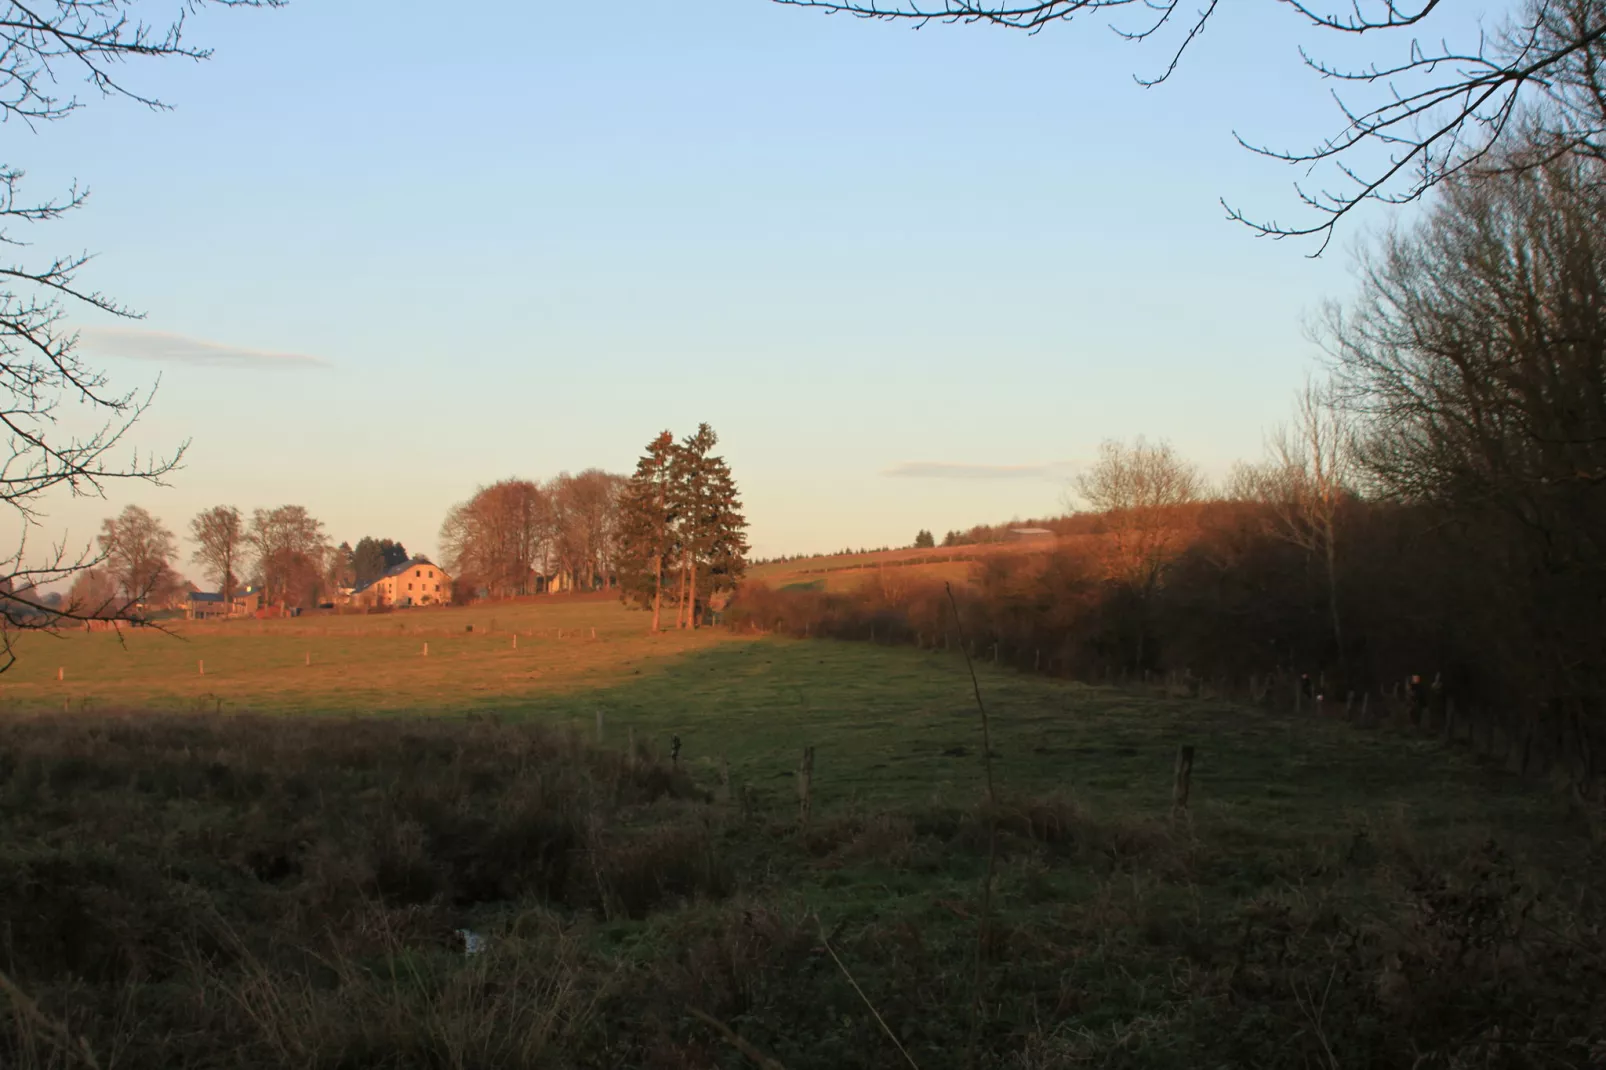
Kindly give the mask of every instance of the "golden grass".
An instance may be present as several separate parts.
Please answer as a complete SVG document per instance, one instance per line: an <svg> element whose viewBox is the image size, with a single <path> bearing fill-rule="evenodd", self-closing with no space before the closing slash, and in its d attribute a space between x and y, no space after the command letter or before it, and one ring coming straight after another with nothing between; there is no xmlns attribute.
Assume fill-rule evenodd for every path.
<svg viewBox="0 0 1606 1070"><path fill-rule="evenodd" d="M0 678L0 709L11 711L118 708L306 712L459 711L575 688L594 687L653 672L685 654L741 639L717 628L647 634L648 614L626 610L617 601L539 601L456 608L423 608L378 615L322 616L283 620L175 623L170 634L148 628L21 637L18 664Z"/></svg>

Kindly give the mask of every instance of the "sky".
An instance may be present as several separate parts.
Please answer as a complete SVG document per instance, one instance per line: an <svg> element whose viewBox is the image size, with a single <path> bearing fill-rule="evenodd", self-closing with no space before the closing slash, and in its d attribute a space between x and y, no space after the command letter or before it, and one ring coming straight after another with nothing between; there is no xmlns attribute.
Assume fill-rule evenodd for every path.
<svg viewBox="0 0 1606 1070"><path fill-rule="evenodd" d="M61 123L4 129L8 157L40 192L80 181L93 191L84 210L27 236L43 250L94 250L84 281L145 315L134 323L74 310L85 353L123 389L158 388L131 444L159 453L189 443L170 487L110 486L106 499L49 498L35 541L85 542L126 503L144 505L180 535L204 507L306 505L336 542L374 534L433 555L445 511L487 482L596 467L627 473L655 433L711 423L741 484L756 555L910 543L916 533L1062 512L1070 478L1106 438L1161 437L1214 477L1258 453L1319 356L1306 327L1323 302L1351 291L1346 247L1391 218L1369 210L1318 260L1310 243L1262 240L1224 218L1220 197L1265 216L1297 218L1292 169L1239 149L1234 129L1257 141L1302 145L1330 131L1328 88L1300 68L1297 46L1312 39L1282 4L1227 4L1167 84L1146 90L1132 79L1164 65L1164 49L1125 43L1096 19L1028 35L977 27L886 25L749 0L482 3L460 14L412 0L294 1L280 11L204 10L187 29L211 60L127 66L124 80L172 106L161 113L84 92L88 107Z"/></svg>

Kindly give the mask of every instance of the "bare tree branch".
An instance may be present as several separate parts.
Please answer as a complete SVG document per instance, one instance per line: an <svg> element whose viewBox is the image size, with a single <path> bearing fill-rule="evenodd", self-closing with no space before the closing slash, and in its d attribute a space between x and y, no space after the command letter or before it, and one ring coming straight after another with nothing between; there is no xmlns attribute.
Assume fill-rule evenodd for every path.
<svg viewBox="0 0 1606 1070"><path fill-rule="evenodd" d="M28 532L41 522L41 500L50 492L103 497L108 483L132 480L160 484L180 465L187 443L156 457L125 448L127 435L147 410L155 389L120 391L78 352L78 335L64 326L68 310L90 309L126 319L138 314L77 281L90 254L34 256L31 230L84 207L89 190L75 183L61 196L36 198L26 193L23 169L0 161L0 244L10 259L0 261L0 440L0 500L22 518L24 533L15 556L0 563L0 672L15 658L10 638L16 631L52 629L66 622L134 617L147 593L124 581L121 592L106 593L97 586L104 558L88 549L74 555L58 544L37 561L29 558ZM158 110L165 105L122 80L124 65L136 60L206 59L210 53L185 41L185 16L206 5L275 7L283 0L183 0L170 20L157 27L137 15L151 6L130 0L0 0L0 121L15 120L31 128L70 116L83 102L61 87L77 82L91 86L103 96L121 97ZM66 429L61 425L62 402L71 400L90 414L86 429ZM72 582L76 593L64 603L47 601L43 587Z"/></svg>
<svg viewBox="0 0 1606 1070"><path fill-rule="evenodd" d="M1606 0L1514 0L1515 17L1492 34L1481 27L1472 48L1427 43L1415 34L1447 6L1439 0L1335 0L1332 7L1307 0L1275 0L1316 32L1347 37L1370 35L1398 43L1395 59L1349 67L1326 61L1304 46L1300 57L1314 76L1347 88L1331 97L1341 122L1334 132L1304 149L1276 149L1235 133L1239 145L1257 154L1313 172L1318 167L1331 173L1331 183L1313 191L1296 181L1295 196L1307 218L1289 224L1221 202L1228 216L1262 236L1315 238L1314 257L1324 252L1341 221L1366 202L1401 204L1416 201L1445 180L1501 159L1501 166L1536 166L1565 152L1606 153L1606 83L1601 76L1606 27ZM987 0L774 0L782 4L924 26L932 23L987 24L1034 33L1076 17L1133 8L1135 23L1110 27L1126 41L1146 42L1171 26L1181 34L1157 76L1136 78L1142 86L1156 86L1168 80L1219 9L1218 0L1203 0L1190 21L1173 26L1181 0L1044 0L1028 3ZM1549 135L1525 138L1534 148L1525 160L1492 152L1509 139L1514 121Z"/></svg>

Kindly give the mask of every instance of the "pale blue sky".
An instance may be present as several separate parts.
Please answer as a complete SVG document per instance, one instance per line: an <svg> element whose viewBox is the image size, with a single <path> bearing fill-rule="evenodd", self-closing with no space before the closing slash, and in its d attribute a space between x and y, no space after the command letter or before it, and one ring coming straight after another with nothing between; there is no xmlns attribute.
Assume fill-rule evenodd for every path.
<svg viewBox="0 0 1606 1070"><path fill-rule="evenodd" d="M97 249L88 281L149 315L137 328L180 338L129 337L117 323L83 317L87 348L125 387L163 380L137 441L157 447L194 439L172 489L131 488L104 502L51 501L45 534L88 539L101 519L133 500L181 530L201 507L306 504L340 541L374 533L433 554L443 512L482 482L598 466L625 472L654 432L712 422L743 487L757 553L908 542L915 533L1057 511L1068 472L1105 437L1164 436L1213 474L1256 453L1314 358L1301 326L1323 298L1347 291L1346 256L1306 259L1311 246L1258 240L1223 218L1217 197L1288 218L1293 172L1238 150L1230 133L1301 143L1328 130L1327 91L1298 68L1299 23L1269 1L1225 9L1170 84L1144 91L1129 76L1162 61L1090 22L1030 36L973 28L907 28L829 17L752 0L486 3L448 19L438 3L299 0L280 12L207 12L191 25L215 59L127 72L177 109L158 114L109 101L34 134L8 127L8 154L43 188L78 177L95 191L86 211L37 235L48 247ZM186 340L318 359L206 363ZM1028 468L991 477L945 465Z"/></svg>

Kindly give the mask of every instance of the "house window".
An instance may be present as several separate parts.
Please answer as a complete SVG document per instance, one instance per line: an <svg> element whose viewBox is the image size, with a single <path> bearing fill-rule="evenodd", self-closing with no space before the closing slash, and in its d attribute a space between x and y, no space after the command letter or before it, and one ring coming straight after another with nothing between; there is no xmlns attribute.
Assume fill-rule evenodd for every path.
<svg viewBox="0 0 1606 1070"><path fill-rule="evenodd" d="M439 593L440 589L440 585L437 583L434 588L435 592Z"/></svg>
<svg viewBox="0 0 1606 1070"><path fill-rule="evenodd" d="M429 573L429 578L433 579L435 575L432 569Z"/></svg>
<svg viewBox="0 0 1606 1070"><path fill-rule="evenodd" d="M409 591L413 590L413 584L409 583L407 587Z"/></svg>
<svg viewBox="0 0 1606 1070"><path fill-rule="evenodd" d="M418 570L415 572L415 576L421 578L422 576L422 570Z"/></svg>

